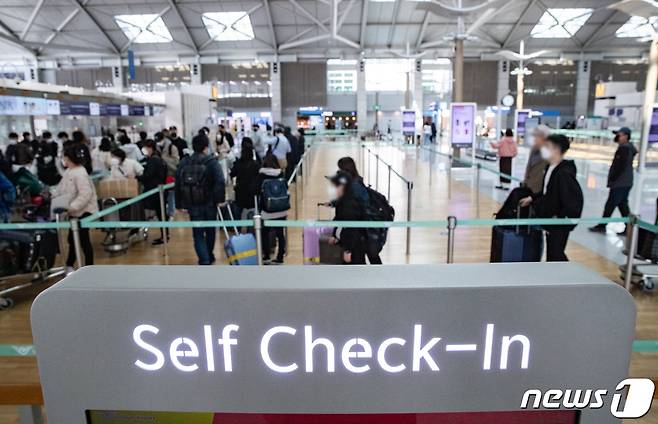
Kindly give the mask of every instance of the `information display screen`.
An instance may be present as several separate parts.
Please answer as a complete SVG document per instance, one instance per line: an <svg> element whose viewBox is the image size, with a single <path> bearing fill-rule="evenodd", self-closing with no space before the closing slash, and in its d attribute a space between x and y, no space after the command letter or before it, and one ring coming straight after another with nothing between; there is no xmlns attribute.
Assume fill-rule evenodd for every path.
<svg viewBox="0 0 658 424"><path fill-rule="evenodd" d="M516 137L525 137L526 133L526 122L530 116L531 111L527 110L517 110L516 117Z"/></svg>
<svg viewBox="0 0 658 424"><path fill-rule="evenodd" d="M238 413L196 413L116 411L87 411L88 424L141 424L147 422L153 424L334 424L368 424L372 423L381 424L577 424L579 420L578 411L538 411L492 412L396 414L260 414Z"/></svg>
<svg viewBox="0 0 658 424"><path fill-rule="evenodd" d="M475 138L475 120L477 107L475 103L453 103L451 106L451 144L456 147L470 147L473 145Z"/></svg>
<svg viewBox="0 0 658 424"><path fill-rule="evenodd" d="M404 110L403 113L403 128L402 128L404 136L413 136L415 133L415 111L411 110Z"/></svg>

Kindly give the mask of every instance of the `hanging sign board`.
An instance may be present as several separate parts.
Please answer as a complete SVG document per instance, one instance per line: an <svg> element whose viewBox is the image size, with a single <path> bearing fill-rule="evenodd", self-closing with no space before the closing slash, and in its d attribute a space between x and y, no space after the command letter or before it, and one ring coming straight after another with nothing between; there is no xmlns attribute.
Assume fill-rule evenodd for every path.
<svg viewBox="0 0 658 424"><path fill-rule="evenodd" d="M475 121L477 109L477 103L450 103L451 121L450 139L452 147L472 147L475 141L476 133Z"/></svg>
<svg viewBox="0 0 658 424"><path fill-rule="evenodd" d="M328 266L271 268L265 280L259 267L135 266L96 266L81 269L39 295L32 307L31 320L46 408L50 422L73 424L141 423L159 416L158 422L194 422L269 423L436 422L554 424L591 424L619 423L610 413L618 385L627 375L635 327L635 303L627 291L586 268L571 263L528 263L368 267ZM551 394L548 408L544 394L556 390L598 390L605 407L589 407L589 400L577 409ZM366 414L370 419L354 421L353 414Z"/></svg>

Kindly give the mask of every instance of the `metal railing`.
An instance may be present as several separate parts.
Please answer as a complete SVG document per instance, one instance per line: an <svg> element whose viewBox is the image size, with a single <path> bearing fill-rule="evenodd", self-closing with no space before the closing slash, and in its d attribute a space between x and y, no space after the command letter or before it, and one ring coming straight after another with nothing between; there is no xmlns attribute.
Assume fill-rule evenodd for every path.
<svg viewBox="0 0 658 424"><path fill-rule="evenodd" d="M412 193L414 185L412 181L408 179L395 170L394 170L392 165L381 158L379 154L372 152L365 144L361 144L361 152L365 151L367 154L367 174L368 182L372 187L371 172L371 158L375 156L375 190L379 191L379 166L381 162L388 170L387 185L387 200L391 202L391 178L393 174L400 179L406 185L407 193L407 221L411 221L412 201ZM411 238L410 229L408 226L406 236L406 254L410 255L410 239ZM362 160L365 161L365 158L362 154ZM361 169L365 169L363 165Z"/></svg>

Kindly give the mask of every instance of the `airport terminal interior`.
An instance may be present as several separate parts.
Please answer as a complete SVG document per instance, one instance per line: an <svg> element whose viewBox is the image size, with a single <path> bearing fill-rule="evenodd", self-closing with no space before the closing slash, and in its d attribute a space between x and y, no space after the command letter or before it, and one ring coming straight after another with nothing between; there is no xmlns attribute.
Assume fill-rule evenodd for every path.
<svg viewBox="0 0 658 424"><path fill-rule="evenodd" d="M553 424L658 423L658 17L656 0L0 0L0 424L230 423L235 424Z"/></svg>

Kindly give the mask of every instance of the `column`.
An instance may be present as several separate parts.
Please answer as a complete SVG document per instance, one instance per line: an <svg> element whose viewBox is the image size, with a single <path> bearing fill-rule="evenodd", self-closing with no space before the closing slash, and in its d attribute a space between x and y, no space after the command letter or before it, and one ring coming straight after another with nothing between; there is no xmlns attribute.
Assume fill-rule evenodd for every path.
<svg viewBox="0 0 658 424"><path fill-rule="evenodd" d="M415 112L415 117L416 119L415 126L416 134L423 135L423 113L424 109L423 104L424 99L423 95L422 78L422 59L416 59L414 66L412 92L412 106Z"/></svg>
<svg viewBox="0 0 658 424"><path fill-rule="evenodd" d="M273 123L276 122L282 122L282 114L281 91L281 76L280 78L281 67L280 63L276 62L270 64L270 70L271 84L270 88L271 92L271 99L272 119Z"/></svg>
<svg viewBox="0 0 658 424"><path fill-rule="evenodd" d="M123 65L121 59L118 59L116 63L112 67L112 78L113 86L116 92L121 92L125 87L124 80L124 76Z"/></svg>
<svg viewBox="0 0 658 424"><path fill-rule="evenodd" d="M202 85L201 65L197 63L194 63L190 65L190 70L191 84L194 85Z"/></svg>
<svg viewBox="0 0 658 424"><path fill-rule="evenodd" d="M464 39L457 39L455 42L455 53L453 75L454 80L453 85L453 91L452 96L453 102L462 102L463 100L464 56Z"/></svg>
<svg viewBox="0 0 658 424"><path fill-rule="evenodd" d="M506 95L510 93L509 86L509 67L510 65L508 61L499 61L498 64L497 94L496 100L498 105L500 105L500 100Z"/></svg>
<svg viewBox="0 0 658 424"><path fill-rule="evenodd" d="M365 61L360 60L357 65L357 85L356 89L357 101L357 120L359 135L363 134L369 130L368 119L368 114L367 93L365 85L366 84L365 71Z"/></svg>
<svg viewBox="0 0 658 424"><path fill-rule="evenodd" d="M575 103L574 108L574 113L576 117L587 116L590 84L591 64L590 60L582 60L578 62L578 69L576 87Z"/></svg>

